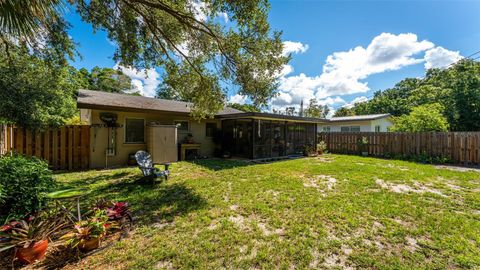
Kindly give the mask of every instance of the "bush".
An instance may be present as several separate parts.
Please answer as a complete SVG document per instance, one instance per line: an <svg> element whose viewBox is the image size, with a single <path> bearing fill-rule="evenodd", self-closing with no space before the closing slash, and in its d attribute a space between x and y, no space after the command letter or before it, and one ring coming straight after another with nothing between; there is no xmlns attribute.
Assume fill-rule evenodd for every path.
<svg viewBox="0 0 480 270"><path fill-rule="evenodd" d="M0 158L0 216L7 215L14 217L23 217L26 213L34 212L41 208L45 201L45 193L51 189L55 183L51 172L48 168L48 164L44 161L34 157L27 157L19 155L5 156Z"/></svg>

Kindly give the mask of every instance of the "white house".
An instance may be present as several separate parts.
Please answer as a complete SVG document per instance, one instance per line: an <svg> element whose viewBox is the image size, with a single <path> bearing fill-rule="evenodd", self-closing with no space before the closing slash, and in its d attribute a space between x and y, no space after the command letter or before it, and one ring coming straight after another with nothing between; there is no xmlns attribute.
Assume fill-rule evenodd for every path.
<svg viewBox="0 0 480 270"><path fill-rule="evenodd" d="M331 118L329 122L325 123L318 123L318 131L321 132L387 132L390 126L392 126L391 118L391 114L374 114L370 115L349 116L343 117L335 117Z"/></svg>

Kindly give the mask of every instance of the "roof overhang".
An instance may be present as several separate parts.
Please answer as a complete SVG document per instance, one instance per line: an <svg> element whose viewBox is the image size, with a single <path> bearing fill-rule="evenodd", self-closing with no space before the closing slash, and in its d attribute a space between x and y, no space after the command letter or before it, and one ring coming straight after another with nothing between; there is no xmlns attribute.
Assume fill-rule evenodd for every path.
<svg viewBox="0 0 480 270"><path fill-rule="evenodd" d="M312 118L308 117L292 116L269 113L249 112L244 113L240 113L232 114L219 115L215 117L222 120L235 119L255 119L266 120L283 121L297 122L310 123L326 123L329 121L326 119Z"/></svg>
<svg viewBox="0 0 480 270"><path fill-rule="evenodd" d="M118 106L114 106L100 105L85 103L77 102L77 108L82 109L90 109L94 110L111 111L127 112L146 113L153 113L174 114L180 114L189 115L189 113L187 112L168 111L162 110L155 110L151 109L137 108Z"/></svg>

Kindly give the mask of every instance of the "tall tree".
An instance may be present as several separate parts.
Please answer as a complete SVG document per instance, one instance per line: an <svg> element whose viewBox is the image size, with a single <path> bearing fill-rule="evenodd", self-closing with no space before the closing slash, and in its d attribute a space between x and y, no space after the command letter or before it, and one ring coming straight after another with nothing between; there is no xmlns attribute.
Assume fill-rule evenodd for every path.
<svg viewBox="0 0 480 270"><path fill-rule="evenodd" d="M119 70L111 68L103 68L96 66L90 72L84 68L81 69L76 72L77 79L82 88L92 90L102 91L116 93L123 93L134 90L132 83L131 78L123 73Z"/></svg>
<svg viewBox="0 0 480 270"><path fill-rule="evenodd" d="M293 116L296 115L296 108L294 107L286 107L285 110L285 114L289 116Z"/></svg>
<svg viewBox="0 0 480 270"><path fill-rule="evenodd" d="M328 115L329 111L329 110L328 106L322 106L320 103L319 105L317 99L313 98L312 100L311 98L308 106L304 113L305 118L306 117L319 118L324 118Z"/></svg>
<svg viewBox="0 0 480 270"><path fill-rule="evenodd" d="M244 104L234 103L230 103L229 102L228 107L234 108L245 112L260 112L261 110L253 105L251 104Z"/></svg>
<svg viewBox="0 0 480 270"><path fill-rule="evenodd" d="M341 108L335 111L334 116L335 117L341 117L350 116L354 116L355 114L354 110L345 107L341 107Z"/></svg>
<svg viewBox="0 0 480 270"><path fill-rule="evenodd" d="M8 56L0 53L0 123L14 123L17 125L34 129L40 129L47 126L57 126L62 124L75 113L75 94L76 86L67 67L54 67L48 62L34 55L30 54L28 48L20 49L11 48Z"/></svg>

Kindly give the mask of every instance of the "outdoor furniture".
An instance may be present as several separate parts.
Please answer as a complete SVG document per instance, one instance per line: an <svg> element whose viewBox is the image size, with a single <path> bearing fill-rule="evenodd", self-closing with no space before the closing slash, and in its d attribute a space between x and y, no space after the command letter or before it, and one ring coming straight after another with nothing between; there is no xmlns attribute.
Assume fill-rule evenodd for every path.
<svg viewBox="0 0 480 270"><path fill-rule="evenodd" d="M160 177L165 177L165 181L166 180L168 179L170 163L163 163L161 164L165 166L165 170L161 171L160 169L154 167L154 165L159 165L155 163L154 164L151 157L149 153L145 151L141 150L136 152L135 157L140 169L145 177L152 178L154 179Z"/></svg>
<svg viewBox="0 0 480 270"><path fill-rule="evenodd" d="M92 191L84 188L73 188L71 189L67 189L49 193L45 196L49 199L60 201L66 200L64 201L72 200L76 202L77 213L77 217L76 217L72 215L71 211L63 204L61 203L59 204L63 212L64 210L68 215L71 220L70 216L72 216L74 217L72 218L77 218L77 222L81 220L80 199L84 196L88 195L88 194Z"/></svg>

